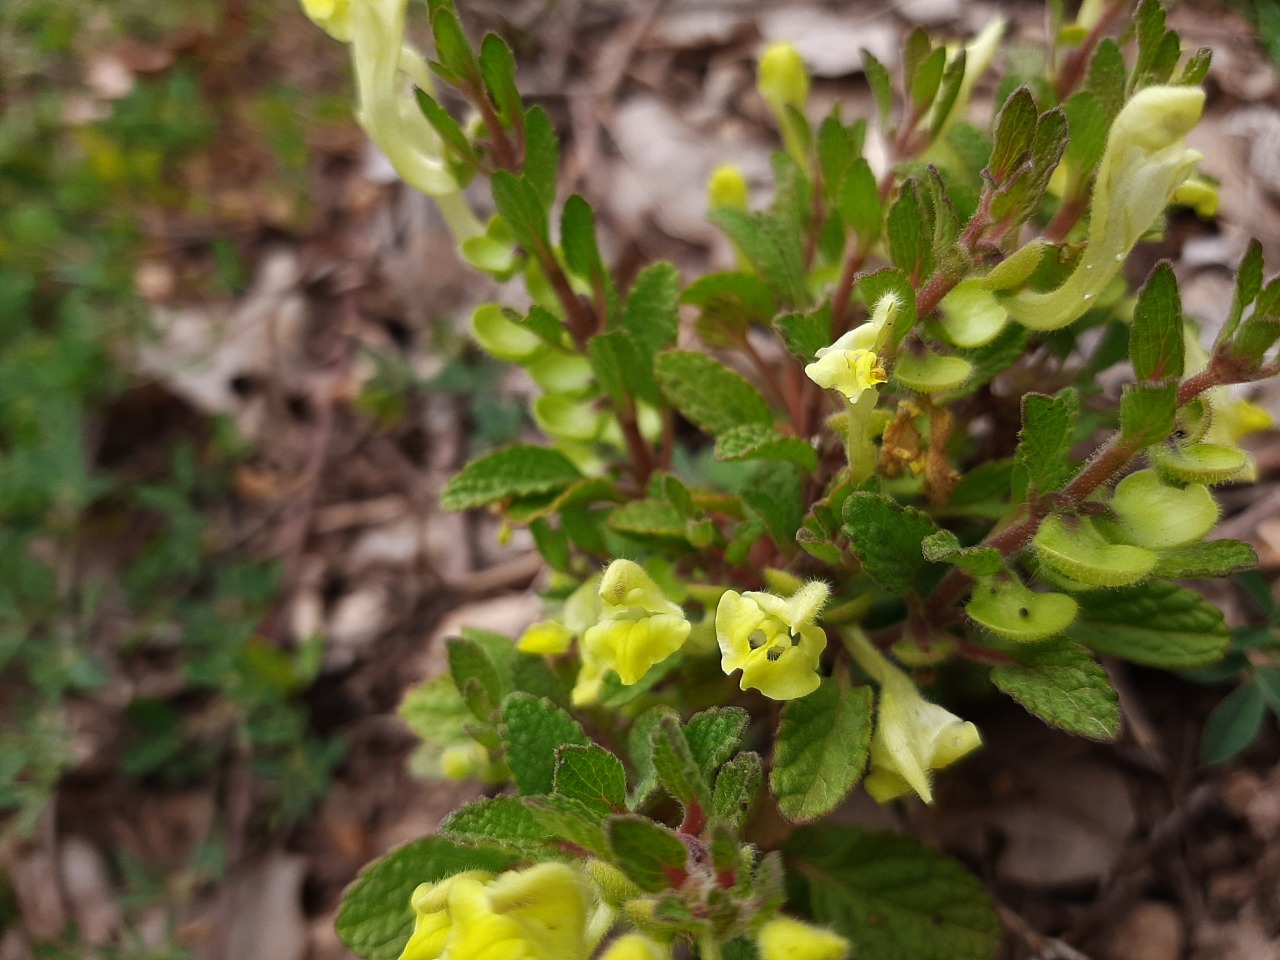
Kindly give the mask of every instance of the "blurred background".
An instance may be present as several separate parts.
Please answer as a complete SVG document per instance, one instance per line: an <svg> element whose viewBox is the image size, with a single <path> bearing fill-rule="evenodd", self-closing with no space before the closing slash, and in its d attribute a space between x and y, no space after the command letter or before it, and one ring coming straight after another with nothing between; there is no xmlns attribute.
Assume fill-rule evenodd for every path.
<svg viewBox="0 0 1280 960"><path fill-rule="evenodd" d="M396 713L405 691L439 671L443 638L463 623L513 633L538 617L539 562L522 530L506 537L499 517L440 514L438 490L465 459L527 431L526 384L478 352L465 335L470 309L496 292L461 266L429 201L405 190L353 121L347 54L286 0L2 0L0 33L0 958L331 960L347 956L332 927L341 889L370 858L426 832L479 785L432 780L436 762ZM1219 730L1224 766L1199 763L1204 722L1224 694L1274 668L1271 584L1280 567L1280 445L1271 431L1257 437L1260 483L1224 491L1224 531L1258 546L1262 574L1215 588L1239 641L1226 667L1190 682L1134 669L1117 672L1128 732L1117 746L1073 742L998 704L985 705L991 749L946 782L941 812L851 806L851 818L920 835L963 859L997 895L1008 930L1007 956L1102 960L1263 959L1280 955L1280 740L1270 714ZM959 39L1002 14L1012 21L998 69L1032 64L1045 48L1042 2L737 0L461 0L472 36L496 29L517 48L523 92L546 107L563 135L562 196L576 189L597 205L606 252L625 281L652 258L672 259L686 279L732 258L704 220L706 175L722 160L739 164L764 198L774 133L754 87L753 59L766 39L792 39L815 73L814 115L843 97L848 117L870 113L861 49L894 67L905 32L917 24ZM1137 265L1139 278L1159 256L1176 259L1186 309L1210 327L1227 313L1234 269L1251 235L1263 241L1271 275L1280 264L1280 2L1189 0L1169 12L1187 48L1212 47L1208 115L1191 139L1222 188L1216 217L1179 216ZM1280 389L1270 384L1252 398L1280 414ZM1056 953L1061 936L1089 952ZM990 118L979 94L972 120Z"/></svg>

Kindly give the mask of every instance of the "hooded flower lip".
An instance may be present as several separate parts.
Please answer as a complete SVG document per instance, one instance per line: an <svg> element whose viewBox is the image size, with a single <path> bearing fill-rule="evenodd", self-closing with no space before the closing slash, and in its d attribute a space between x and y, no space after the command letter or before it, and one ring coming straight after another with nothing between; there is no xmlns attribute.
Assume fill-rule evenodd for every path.
<svg viewBox="0 0 1280 960"><path fill-rule="evenodd" d="M648 574L633 561L618 558L609 565L600 581L599 594L602 607L599 621L584 632L583 644L589 655L615 671L624 685L631 685L639 681L651 667L665 660L679 649L688 637L691 627L679 606L668 599Z"/></svg>
<svg viewBox="0 0 1280 960"><path fill-rule="evenodd" d="M849 651L862 669L881 686L879 707L870 750L870 768L863 785L872 798L882 803L914 791L927 803L933 801L929 772L948 766L981 745L981 737L975 725L924 699L910 678L881 654L859 630L855 628L841 634Z"/></svg>
<svg viewBox="0 0 1280 960"><path fill-rule="evenodd" d="M742 669L741 690L756 689L774 701L801 698L819 687L817 667L827 641L825 631L816 625L815 620L829 594L827 584L813 580L787 600L771 593L727 591L721 598L716 613L716 631L721 653L721 666L726 674Z"/></svg>
<svg viewBox="0 0 1280 960"><path fill-rule="evenodd" d="M849 956L850 944L846 939L829 930L785 916L777 916L762 927L758 936L758 942L762 960L844 960Z"/></svg>
<svg viewBox="0 0 1280 960"><path fill-rule="evenodd" d="M588 899L581 876L566 864L546 863L496 876L482 871L465 871L435 883L421 884L410 899L415 913L415 928L399 960L585 960L588 953L586 930Z"/></svg>
<svg viewBox="0 0 1280 960"><path fill-rule="evenodd" d="M871 389L887 380L883 364L872 350L852 346L855 331L849 331L830 346L817 350L815 361L805 367L806 376L825 389L836 389L850 401L857 401L865 390Z"/></svg>
<svg viewBox="0 0 1280 960"><path fill-rule="evenodd" d="M871 746L869 772L864 782L866 790L876 801L882 803L914 791L927 803L933 801L929 772L946 767L981 745L981 738L975 725L924 699L905 676L900 675L882 687L877 723Z"/></svg>

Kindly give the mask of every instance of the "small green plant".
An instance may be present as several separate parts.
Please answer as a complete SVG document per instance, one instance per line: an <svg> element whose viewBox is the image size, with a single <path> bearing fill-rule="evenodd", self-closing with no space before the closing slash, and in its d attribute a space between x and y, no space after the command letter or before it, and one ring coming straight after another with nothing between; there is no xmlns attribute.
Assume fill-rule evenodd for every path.
<svg viewBox="0 0 1280 960"><path fill-rule="evenodd" d="M1280 281L1266 282L1258 243L1241 263L1228 322L1206 350L1166 262L1132 293L1124 269L1136 244L1161 231L1171 203L1210 212L1216 200L1184 138L1201 117L1207 50L1185 55L1158 2L1141 0L1121 42L1106 35L1130 4L1085 2L1071 22L1051 3L1054 40L1040 65L1003 77L990 131L966 120L974 83L992 62L1005 25L996 22L966 46L939 44L919 29L906 38L899 76L865 53L876 118L810 117L805 66L786 43L761 56L758 87L781 132L772 203L751 210L743 176L727 165L709 183L709 216L735 246L739 269L684 281L670 263L649 264L622 290L598 248L593 210L583 196L558 197L558 139L544 111L521 102L510 49L494 34L473 47L450 0L430 0L434 60L404 46L404 0L303 0L312 19L351 48L362 124L408 183L437 199L468 263L498 280L524 283L529 308L479 307L471 331L489 355L525 369L541 391L530 410L547 443L511 445L472 460L442 491L446 510L488 509L529 528L551 572L546 618L515 639L472 629L448 641L448 674L409 692L401 712L423 739L418 768L512 788L462 805L430 836L376 861L346 895L338 926L349 947L368 960L504 957L623 958L990 958L999 949L998 915L977 880L910 838L867 833L828 818L859 781L876 801L933 801L939 772L981 746L980 730L939 703L959 670L977 671L1044 722L1094 740L1118 736L1120 709L1099 653L1167 670L1203 667L1222 658L1230 639L1220 611L1180 581L1238 573L1257 562L1248 544L1205 538L1219 517L1211 486L1251 475L1240 437L1270 421L1226 388L1276 374ZM496 213L481 221L460 193L476 177L488 180ZM1117 404L1099 390L1096 375L1127 360L1133 374ZM862 153L871 122L890 144L890 167L877 173ZM440 81L470 104L465 117L445 110ZM1041 392L992 388L1033 381Z"/></svg>

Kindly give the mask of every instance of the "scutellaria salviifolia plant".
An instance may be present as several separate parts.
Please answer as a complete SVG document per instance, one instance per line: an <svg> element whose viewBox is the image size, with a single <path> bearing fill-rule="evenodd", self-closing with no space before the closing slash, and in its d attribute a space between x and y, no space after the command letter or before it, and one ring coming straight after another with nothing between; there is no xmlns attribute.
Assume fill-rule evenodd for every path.
<svg viewBox="0 0 1280 960"><path fill-rule="evenodd" d="M876 801L932 802L937 772L981 747L981 731L922 691L914 675L968 662L1042 721L1088 738L1114 739L1120 712L1099 653L1165 669L1204 666L1220 656L1228 640L1220 611L1178 581L1231 574L1256 562L1247 544L1206 538L1220 514L1209 487L1251 475L1239 438L1269 421L1227 388L1273 375L1280 328L1280 282L1264 283L1260 247L1248 248L1226 324L1209 345L1182 309L1173 269L1161 262L1134 293L1123 269L1137 243L1162 230L1171 203L1211 214L1217 197L1184 139L1202 114L1208 51L1185 54L1158 3L1085 2L1071 22L1051 3L1054 42L1039 73L1004 77L990 130L967 121L975 83L990 67L1006 26L996 21L968 44L939 44L919 29L906 38L898 77L865 53L876 117L812 116L805 64L790 45L770 45L759 58L758 89L780 131L771 203L753 210L742 174L727 164L710 178L708 217L732 242L738 268L687 281L667 262L646 265L624 291L602 257L589 201L558 195L558 139L545 111L521 101L511 50L494 34L472 45L450 0L429 2L434 60L404 44L405 0L303 0L308 14L352 51L360 121L409 184L437 198L464 260L482 274L523 287L529 307L480 306L470 324L482 349L525 370L540 391L530 410L545 439L497 450L468 463L441 495L446 510L490 509L529 529L550 571L545 618L516 638L470 629L448 642L448 674L411 691L401 712L422 737L421 767L491 783L493 795L461 805L433 836L399 849L370 867L348 893L338 924L347 944L369 960L750 958L991 958L1000 924L980 885L957 865L908 838L870 833L825 819L860 782ZM1096 384L1097 374L1128 360L1133 374L1116 404ZM460 191L477 178L491 187L494 215L477 218ZM876 171L862 149L874 124L889 147L889 165ZM438 85L469 105L461 117L445 108ZM1123 12L1134 24L1118 41L1106 32Z"/></svg>

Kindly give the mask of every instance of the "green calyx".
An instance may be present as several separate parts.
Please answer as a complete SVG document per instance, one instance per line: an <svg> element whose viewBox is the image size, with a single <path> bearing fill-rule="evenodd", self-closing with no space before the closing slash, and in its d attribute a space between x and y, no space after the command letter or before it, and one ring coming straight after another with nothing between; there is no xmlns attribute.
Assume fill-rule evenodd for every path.
<svg viewBox="0 0 1280 960"><path fill-rule="evenodd" d="M1040 561L1052 570L1081 583L1097 587L1117 587L1136 583L1146 578L1156 565L1157 555L1152 551L1138 546L1108 542L1090 521L1080 518L1072 520L1059 516L1052 516L1043 521L1032 544Z"/></svg>
<svg viewBox="0 0 1280 960"><path fill-rule="evenodd" d="M1212 443L1194 443L1172 448L1152 448L1150 453L1155 470L1166 480L1178 483L1217 484L1233 480L1240 476L1249 466L1248 454L1238 448Z"/></svg>
<svg viewBox="0 0 1280 960"><path fill-rule="evenodd" d="M1059 593L1037 593L1015 579L999 580L992 578L985 580L975 587L972 598L966 607L966 613L978 624L996 635L1022 643L1030 643L1049 638L1060 633L1074 621L1078 610L1077 602L1069 596Z"/></svg>
<svg viewBox="0 0 1280 960"><path fill-rule="evenodd" d="M1186 545L1200 540L1214 527L1218 518L1218 508L1207 488L1199 483L1181 487L1165 484L1155 470L1143 470L1132 474L1117 484L1110 506L1116 520L1106 523L1107 532L1127 544L1152 550L1163 550Z"/></svg>

